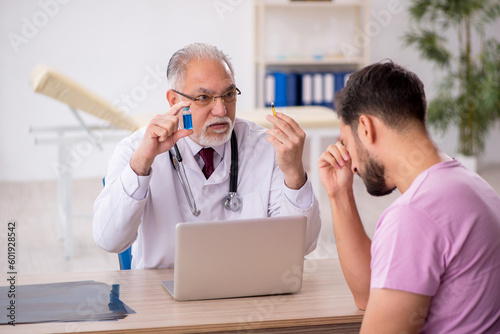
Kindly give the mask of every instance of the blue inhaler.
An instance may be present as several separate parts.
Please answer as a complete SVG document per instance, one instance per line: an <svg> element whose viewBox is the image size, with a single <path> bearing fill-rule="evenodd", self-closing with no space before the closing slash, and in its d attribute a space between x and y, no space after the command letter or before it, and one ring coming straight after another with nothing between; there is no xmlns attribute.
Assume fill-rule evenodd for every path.
<svg viewBox="0 0 500 334"><path fill-rule="evenodd" d="M185 106L187 107L183 107L183 123L184 129L191 129L193 128L192 121L192 117L189 106Z"/></svg>

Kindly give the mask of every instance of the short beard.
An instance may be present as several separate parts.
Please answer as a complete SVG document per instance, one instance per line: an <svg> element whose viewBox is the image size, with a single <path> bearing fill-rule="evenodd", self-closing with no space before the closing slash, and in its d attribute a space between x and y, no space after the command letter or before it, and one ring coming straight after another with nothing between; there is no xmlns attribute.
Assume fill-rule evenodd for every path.
<svg viewBox="0 0 500 334"><path fill-rule="evenodd" d="M230 140L234 124L228 116L224 116L222 117L215 117L205 123L202 130L200 135L193 133L190 137L193 141L204 147L213 147L218 146L224 144ZM224 122L229 124L229 128L223 132L219 133L215 136L209 136L207 133L209 126L216 123L222 123Z"/></svg>
<svg viewBox="0 0 500 334"><path fill-rule="evenodd" d="M364 167L364 170L363 174L358 173L363 180L365 184L367 191L370 195L379 197L387 195L393 192L397 187L392 188L392 189L388 187L385 181L385 167L382 165L376 162L373 158L369 157L367 162Z"/></svg>
<svg viewBox="0 0 500 334"><path fill-rule="evenodd" d="M358 175L360 176L364 183L367 191L370 195L379 197L387 195L393 192L396 188L389 188L386 183L385 171L385 167L374 159L367 150L363 148L358 138L357 138L356 142L357 150L359 153L361 165L363 166L363 171L361 172L358 167Z"/></svg>

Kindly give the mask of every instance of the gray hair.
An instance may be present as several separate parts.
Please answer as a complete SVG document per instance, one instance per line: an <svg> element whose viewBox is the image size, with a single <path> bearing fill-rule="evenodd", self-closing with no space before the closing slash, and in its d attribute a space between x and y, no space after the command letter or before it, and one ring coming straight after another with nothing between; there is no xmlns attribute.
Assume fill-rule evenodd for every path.
<svg viewBox="0 0 500 334"><path fill-rule="evenodd" d="M205 43L194 43L189 45L188 45L174 53L169 62L168 65L166 74L170 89L174 89L178 90L182 89L181 84L185 78L187 65L193 60L205 59L224 62L228 67L234 79L234 71L231 63L229 60L228 56L216 47Z"/></svg>

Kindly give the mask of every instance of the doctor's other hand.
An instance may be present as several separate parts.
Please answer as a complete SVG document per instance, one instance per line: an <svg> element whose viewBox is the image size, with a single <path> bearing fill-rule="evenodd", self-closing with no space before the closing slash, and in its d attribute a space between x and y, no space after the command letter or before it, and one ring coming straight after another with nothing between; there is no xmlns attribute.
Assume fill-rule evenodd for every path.
<svg viewBox="0 0 500 334"><path fill-rule="evenodd" d="M266 140L271 143L275 149L278 166L284 174L286 186L291 189L300 189L305 183L307 179L304 167L303 168L302 157L306 134L292 118L282 113L276 112L276 117L268 114L265 118L274 125L274 129L269 129L265 132L270 136Z"/></svg>
<svg viewBox="0 0 500 334"><path fill-rule="evenodd" d="M179 121L182 114L182 108L191 104L184 101L174 105L164 114L156 115L148 124L143 138L139 146L132 156L130 162L131 167L137 175L148 175L151 166L156 156L170 150L179 139L191 135L194 130L179 129Z"/></svg>
<svg viewBox="0 0 500 334"><path fill-rule="evenodd" d="M318 160L318 167L320 180L324 187L329 197L332 198L340 194L348 191L352 191L353 181L353 177L354 175L351 169L351 160L348 152L341 142L338 142L334 145L330 145L324 153L323 153Z"/></svg>

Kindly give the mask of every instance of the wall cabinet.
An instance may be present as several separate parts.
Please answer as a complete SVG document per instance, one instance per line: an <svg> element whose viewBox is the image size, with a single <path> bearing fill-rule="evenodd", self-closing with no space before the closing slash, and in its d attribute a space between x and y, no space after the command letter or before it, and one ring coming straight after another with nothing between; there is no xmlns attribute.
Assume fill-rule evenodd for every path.
<svg viewBox="0 0 500 334"><path fill-rule="evenodd" d="M269 79L269 74L276 73L294 74L299 76L299 90L303 74L310 74L314 82L314 74L343 73L348 73L367 65L369 61L370 31L370 26L369 0L300 1L282 0L255 0L256 10L256 43L255 47L256 85L256 107L262 107L269 103L274 78ZM331 84L324 79L324 92L330 95Z"/></svg>

